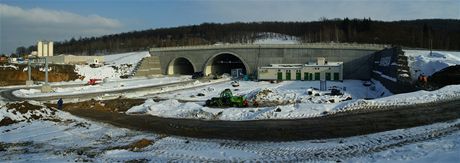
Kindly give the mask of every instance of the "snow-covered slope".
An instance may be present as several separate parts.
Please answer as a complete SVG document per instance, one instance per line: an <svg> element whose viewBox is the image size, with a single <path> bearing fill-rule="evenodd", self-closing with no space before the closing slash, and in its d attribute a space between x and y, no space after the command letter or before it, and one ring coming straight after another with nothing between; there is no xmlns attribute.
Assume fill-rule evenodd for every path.
<svg viewBox="0 0 460 163"><path fill-rule="evenodd" d="M258 38L252 43L255 44L299 44L300 42L297 37L293 36L286 35L275 33L262 33L257 36Z"/></svg>
<svg viewBox="0 0 460 163"><path fill-rule="evenodd" d="M149 51L143 51L141 52L133 52L116 54L104 56L105 58L105 65L97 68L93 68L88 65L76 65L75 71L79 74L86 77L82 80L88 80L93 78L100 79L106 78L113 79L118 79L124 75L129 75L133 70L136 65L142 58L150 56Z"/></svg>
<svg viewBox="0 0 460 163"><path fill-rule="evenodd" d="M106 64L113 65L131 64L134 65L138 63L142 58L150 56L149 52L147 51L143 51L139 52L133 52L116 54L108 55L104 56Z"/></svg>
<svg viewBox="0 0 460 163"><path fill-rule="evenodd" d="M454 65L460 65L460 52L450 52L438 51L434 51L430 54L430 50L404 50L404 54L408 57L408 64L410 68L412 78L415 79L421 74L429 76L447 67Z"/></svg>

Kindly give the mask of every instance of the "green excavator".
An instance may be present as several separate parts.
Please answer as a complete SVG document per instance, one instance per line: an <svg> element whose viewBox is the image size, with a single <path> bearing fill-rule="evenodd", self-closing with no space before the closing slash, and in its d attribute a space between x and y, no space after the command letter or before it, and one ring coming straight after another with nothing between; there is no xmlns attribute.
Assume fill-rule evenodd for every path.
<svg viewBox="0 0 460 163"><path fill-rule="evenodd" d="M204 106L213 107L247 107L248 105L248 103L244 96L233 96L233 95L230 89L226 89L220 93L220 97L214 97L206 101L206 105Z"/></svg>

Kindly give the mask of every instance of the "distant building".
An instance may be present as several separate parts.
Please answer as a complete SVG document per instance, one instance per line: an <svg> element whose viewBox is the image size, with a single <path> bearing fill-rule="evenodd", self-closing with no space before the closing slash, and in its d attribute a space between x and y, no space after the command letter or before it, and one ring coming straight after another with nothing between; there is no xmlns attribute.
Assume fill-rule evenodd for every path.
<svg viewBox="0 0 460 163"><path fill-rule="evenodd" d="M258 68L258 79L261 80L324 80L328 80L343 81L343 62L327 62L324 57L319 57L315 63L299 64L271 64L270 66Z"/></svg>
<svg viewBox="0 0 460 163"><path fill-rule="evenodd" d="M54 56L46 57L49 63L56 64L102 64L104 61L104 56L83 56L65 55L57 55L59 56Z"/></svg>
<svg viewBox="0 0 460 163"><path fill-rule="evenodd" d="M46 57L53 56L54 52L54 46L52 41L38 41L37 46L37 53L36 53L38 57Z"/></svg>

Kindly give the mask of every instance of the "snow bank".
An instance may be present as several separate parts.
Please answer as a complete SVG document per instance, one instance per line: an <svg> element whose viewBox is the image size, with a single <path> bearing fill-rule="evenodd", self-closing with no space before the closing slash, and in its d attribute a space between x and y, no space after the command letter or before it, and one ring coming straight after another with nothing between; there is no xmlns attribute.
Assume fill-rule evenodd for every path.
<svg viewBox="0 0 460 163"><path fill-rule="evenodd" d="M317 104L311 100L312 96L304 96L294 95L282 96L278 93L264 97L268 100L274 101L286 99L294 102L285 105L261 107L237 108L232 107L223 109L219 108L213 108L205 107L199 102L191 102L181 103L174 99L164 101L156 102L152 100L148 100L142 105L136 106L127 111L128 114L136 113L137 114L148 114L161 117L216 120L235 120L233 121L246 120L273 119L292 119L316 117L334 113L357 109L368 106L404 105L434 102L449 99L458 99L460 95L460 85L451 85L435 91L419 91L410 93L402 94L371 100L365 100L361 99L348 101L337 103L329 103ZM247 96L254 98L256 93L252 92ZM320 96L319 99L324 101L327 96ZM380 91L384 93L389 91ZM376 86L381 85L379 82ZM384 89L382 88L373 88L376 89Z"/></svg>
<svg viewBox="0 0 460 163"><path fill-rule="evenodd" d="M419 75L422 74L430 76L436 72L441 70L447 67L460 64L460 52L450 52L434 51L430 55L430 51L424 50L404 50L405 55L408 56L408 64L410 68L413 80L416 80Z"/></svg>
<svg viewBox="0 0 460 163"><path fill-rule="evenodd" d="M369 101L374 102L380 104L402 105L404 105L426 103L434 102L446 99L452 99L459 98L460 96L460 85L450 85L442 88L438 90L432 91L425 91L423 90L415 92L402 94L398 94L391 96L378 99Z"/></svg>
<svg viewBox="0 0 460 163"><path fill-rule="evenodd" d="M19 67L14 65L6 64L8 65L0 65L0 68L7 69L7 68L11 68L17 70L18 70Z"/></svg>
<svg viewBox="0 0 460 163"><path fill-rule="evenodd" d="M236 121L247 120L272 119L291 119L308 117L319 114L325 111L331 111L340 104L292 104L273 107L243 108L238 108L234 107L230 108L211 108L202 106L200 103L192 102L181 103L176 100L170 100L155 102L151 99L149 99L143 105L135 106L126 112L128 114L149 114L155 116L173 118L199 119L212 120L232 120Z"/></svg>
<svg viewBox="0 0 460 163"><path fill-rule="evenodd" d="M94 79L115 78L119 78L122 74L111 66L104 66L96 68L92 68L88 65L75 65L75 70L79 75L84 76L84 81L88 81L90 79Z"/></svg>
<svg viewBox="0 0 460 163"><path fill-rule="evenodd" d="M136 79L114 80L105 80L108 81L97 85L92 85L69 87L55 87L51 93L43 93L38 89L20 89L13 92L14 95L18 97L41 97L63 95L82 94L89 93L102 92L118 90L124 90L145 87L150 87L158 85L187 81L191 80L190 76L180 76L178 77L165 77L153 78L149 79L149 78L144 79L140 78Z"/></svg>

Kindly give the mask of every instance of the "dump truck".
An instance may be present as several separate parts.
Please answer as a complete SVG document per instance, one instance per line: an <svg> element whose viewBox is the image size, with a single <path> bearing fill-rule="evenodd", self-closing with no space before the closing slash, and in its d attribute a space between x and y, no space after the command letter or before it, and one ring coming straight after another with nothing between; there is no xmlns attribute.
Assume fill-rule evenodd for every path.
<svg viewBox="0 0 460 163"><path fill-rule="evenodd" d="M220 93L220 97L214 97L206 101L206 106L211 107L247 107L248 105L248 103L244 96L233 96L233 95L230 89L226 89Z"/></svg>

